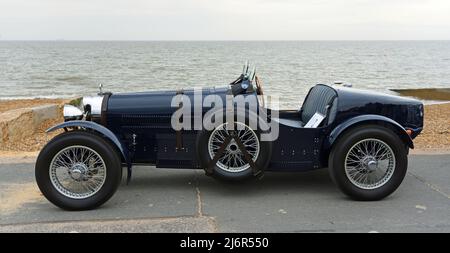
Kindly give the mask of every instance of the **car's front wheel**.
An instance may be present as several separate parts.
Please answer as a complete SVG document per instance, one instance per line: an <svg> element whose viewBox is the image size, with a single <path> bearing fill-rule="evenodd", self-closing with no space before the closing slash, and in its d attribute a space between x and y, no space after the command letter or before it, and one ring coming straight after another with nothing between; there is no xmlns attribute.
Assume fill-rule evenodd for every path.
<svg viewBox="0 0 450 253"><path fill-rule="evenodd" d="M96 134L88 132L78 131L70 131L57 136L46 145L40 153L37 159L35 170L36 181L43 195L52 203L61 208L68 210L87 210L95 208L103 204L115 193L122 179L122 172L121 161L113 147L106 141Z"/></svg>
<svg viewBox="0 0 450 253"><path fill-rule="evenodd" d="M334 146L329 158L329 172L332 179L339 188L346 194L354 199L359 200L372 201L382 199L394 192L399 186L404 178L407 170L407 148L398 136L394 132L387 128L375 125L365 125L350 130L340 137Z"/></svg>

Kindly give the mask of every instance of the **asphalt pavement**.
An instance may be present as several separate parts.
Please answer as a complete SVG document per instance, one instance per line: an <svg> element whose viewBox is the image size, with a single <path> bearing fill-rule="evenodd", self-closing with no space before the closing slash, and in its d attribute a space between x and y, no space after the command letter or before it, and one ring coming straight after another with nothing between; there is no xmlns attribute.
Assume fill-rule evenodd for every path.
<svg viewBox="0 0 450 253"><path fill-rule="evenodd" d="M204 175L202 170L157 169L153 167L135 167L131 184L126 186L125 180L114 196L102 207L92 211L74 212L63 211L49 203L40 193L35 183L33 159L0 160L0 232L450 232L450 155L410 155L409 160L409 168L407 176L397 191L386 199L375 202L359 202L349 199L338 190L331 181L326 169L304 173L267 173L263 179L249 182L229 184L217 181Z"/></svg>

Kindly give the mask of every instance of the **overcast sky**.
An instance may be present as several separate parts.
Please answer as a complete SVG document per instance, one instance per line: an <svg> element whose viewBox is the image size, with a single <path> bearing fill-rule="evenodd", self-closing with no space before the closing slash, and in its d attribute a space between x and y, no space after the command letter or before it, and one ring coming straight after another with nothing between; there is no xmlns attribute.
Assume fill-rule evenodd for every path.
<svg viewBox="0 0 450 253"><path fill-rule="evenodd" d="M57 39L74 40L369 40L450 39L450 0L445 0L0 0L0 40L53 40Z"/></svg>

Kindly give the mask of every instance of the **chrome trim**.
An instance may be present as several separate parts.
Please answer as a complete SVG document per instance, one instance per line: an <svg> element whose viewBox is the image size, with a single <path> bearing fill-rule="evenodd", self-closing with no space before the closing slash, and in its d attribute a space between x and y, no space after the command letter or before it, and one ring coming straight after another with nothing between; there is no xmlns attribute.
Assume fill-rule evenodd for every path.
<svg viewBox="0 0 450 253"><path fill-rule="evenodd" d="M82 103L84 108L86 108L86 105L90 105L91 111L91 115L96 116L100 116L101 114L102 104L104 97L105 96L86 96L88 97L83 97L83 101Z"/></svg>
<svg viewBox="0 0 450 253"><path fill-rule="evenodd" d="M64 105L63 111L63 115L65 120L77 120L82 119L83 116L83 112L78 108L74 106L70 105Z"/></svg>

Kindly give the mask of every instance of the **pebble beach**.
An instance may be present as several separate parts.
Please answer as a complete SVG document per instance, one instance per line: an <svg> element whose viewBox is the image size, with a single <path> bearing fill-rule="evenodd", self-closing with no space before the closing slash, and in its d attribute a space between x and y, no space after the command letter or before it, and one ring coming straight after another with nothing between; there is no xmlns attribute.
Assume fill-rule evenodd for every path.
<svg viewBox="0 0 450 253"><path fill-rule="evenodd" d="M450 152L450 103L439 103L435 104L425 104L425 114L424 129L420 135L414 140L415 146L415 150L435 152ZM17 152L37 152L52 138L61 132L56 132L48 134L44 131L51 126L63 121L62 112L58 118L45 121L37 127L35 133L29 138L23 139L18 142L9 142L3 143L0 147L0 155L5 154L11 154ZM0 100L0 114L11 110L49 104L57 104L62 105L71 100L63 99L22 99L20 100Z"/></svg>

